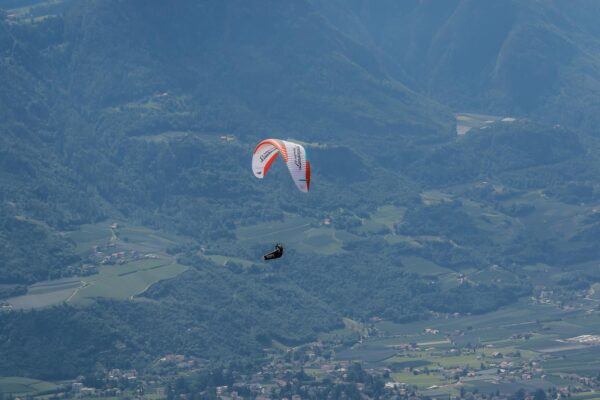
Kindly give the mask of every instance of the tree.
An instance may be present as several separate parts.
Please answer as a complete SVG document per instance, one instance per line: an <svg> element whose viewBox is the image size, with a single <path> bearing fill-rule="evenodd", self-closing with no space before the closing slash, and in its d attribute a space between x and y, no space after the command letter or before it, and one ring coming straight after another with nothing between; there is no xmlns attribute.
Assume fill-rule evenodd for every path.
<svg viewBox="0 0 600 400"><path fill-rule="evenodd" d="M545 391L542 389L537 389L534 394L533 400L547 400L547 396Z"/></svg>

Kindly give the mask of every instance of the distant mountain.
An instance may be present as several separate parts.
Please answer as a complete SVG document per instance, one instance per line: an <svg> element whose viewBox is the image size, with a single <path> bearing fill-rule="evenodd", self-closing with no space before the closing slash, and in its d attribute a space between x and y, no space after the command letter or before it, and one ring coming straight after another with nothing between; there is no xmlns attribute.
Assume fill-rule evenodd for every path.
<svg viewBox="0 0 600 400"><path fill-rule="evenodd" d="M486 2L467 0L437 1L327 1L313 0L315 5L329 21L348 36L368 47L397 66L397 76L409 76L414 90L426 93L457 110L476 110L536 117L554 123L564 123L593 129L599 122L595 111L598 103L596 96L600 87L600 65L596 55L600 49L600 33L597 22L600 17L600 7L593 1L570 2L566 1L536 2L532 1Z"/></svg>
<svg viewBox="0 0 600 400"><path fill-rule="evenodd" d="M451 130L451 117L445 108L412 91L390 75L385 66L367 47L341 34L315 11L308 2L251 4L235 1L217 3L184 1L174 8L162 2L133 1L129 2L96 1L75 6L64 18L64 42L68 44L67 68L63 71L66 90L84 107L99 107L113 118L133 109L139 113L132 123L108 134L144 135L182 126L199 129L250 135L280 132L313 140L330 140L355 136L362 137L439 135ZM166 104L160 106L162 122L156 121L148 107L154 96L165 93ZM176 121L165 121L164 111L177 115Z"/></svg>

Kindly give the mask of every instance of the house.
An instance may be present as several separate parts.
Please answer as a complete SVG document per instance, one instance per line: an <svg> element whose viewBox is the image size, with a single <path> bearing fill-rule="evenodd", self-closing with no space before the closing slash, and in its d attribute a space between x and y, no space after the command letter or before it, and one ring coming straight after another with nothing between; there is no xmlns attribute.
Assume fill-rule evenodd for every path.
<svg viewBox="0 0 600 400"><path fill-rule="evenodd" d="M95 388L87 387L82 387L79 392L79 394L81 397L88 396L92 396L95 394L96 390Z"/></svg>
<svg viewBox="0 0 600 400"><path fill-rule="evenodd" d="M224 385L225 386L217 386L216 389L216 394L218 395L222 395L226 393L228 389L228 386Z"/></svg>

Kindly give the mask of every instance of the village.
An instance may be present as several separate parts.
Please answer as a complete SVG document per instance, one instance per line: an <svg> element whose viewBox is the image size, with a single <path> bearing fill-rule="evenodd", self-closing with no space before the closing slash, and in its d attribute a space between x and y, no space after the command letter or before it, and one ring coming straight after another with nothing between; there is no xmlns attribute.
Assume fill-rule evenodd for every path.
<svg viewBox="0 0 600 400"><path fill-rule="evenodd" d="M133 369L126 370L111 368L93 376L80 376L72 384L53 393L54 398L83 398L112 397L186 399L205 398L232 399L281 399L296 400L310 398L320 398L327 393L345 393L346 398L369 399L465 398L473 400L486 399L500 400L514 398L516 392L521 392L523 399L570 398L579 394L594 393L599 389L598 376L586 376L574 373L553 373L552 380L543 366L548 354L538 353L533 357L527 352L501 350L490 344L479 346L460 346L448 339L434 342L442 345L437 350L431 342L423 344L407 343L393 347L394 355L378 362L362 362L337 356L349 349L339 347L339 343L318 341L294 348L267 348L268 361L249 370L239 371L224 368L215 372L208 360L181 354L166 354L158 358L143 372ZM598 337L583 335L564 342L588 343L585 346L596 346ZM216 377L199 392L195 391L197 378L207 373ZM425 328L421 336L440 335L437 328ZM351 348L358 349L372 339L364 337ZM527 341L528 334L514 336L512 340Z"/></svg>

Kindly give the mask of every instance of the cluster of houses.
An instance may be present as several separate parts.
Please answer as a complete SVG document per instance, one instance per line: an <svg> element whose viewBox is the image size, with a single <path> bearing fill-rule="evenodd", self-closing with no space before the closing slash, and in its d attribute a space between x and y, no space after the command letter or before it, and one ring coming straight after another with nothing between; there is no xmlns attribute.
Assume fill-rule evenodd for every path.
<svg viewBox="0 0 600 400"><path fill-rule="evenodd" d="M177 354L167 354L159 359L158 362L161 364L171 365L179 370L192 369L200 364L198 358Z"/></svg>
<svg viewBox="0 0 600 400"><path fill-rule="evenodd" d="M216 387L217 398L225 400L236 400L244 398L266 399L280 399L297 400L301 398L298 394L290 395L289 387L295 388L294 393L316 393L332 385L353 386L364 399L369 398L366 384L352 379L353 361L333 361L327 353L329 349L321 343L314 343L282 353L272 354L271 361L252 373L235 375L234 383ZM507 384L517 387L534 387L545 379L546 375L538 360L526 360L517 353L494 351L481 356L483 362L480 368L469 366L447 366L432 365L416 368L408 367L396 372L385 366L366 370L369 375L380 377L385 383L380 399L417 399L422 396L440 397L442 392L448 394L447 386L455 389L476 387L482 381L498 385ZM130 392L152 394L161 398L166 398L165 383L160 381L148 381L135 370L110 369L104 376L106 385L104 389L86 387L81 378L73 384L71 390L74 397L122 396ZM181 354L165 354L154 363L167 369L175 376L202 368L206 364L203 360ZM596 390L598 386L597 377L584 377L573 374L562 374L560 378L571 383L566 386L556 388L552 398L566 398L575 393ZM447 384L434 385L426 389L418 390L415 386L390 379L393 372L411 373L415 375L432 373L444 378ZM508 394L499 393L495 395L474 393L466 393L460 397L472 400L504 400L510 398ZM478 349L469 347L443 350L449 355L473 354ZM406 356L421 350L416 344L405 344ZM423 333L438 334L438 329L428 328ZM591 334L571 339L590 340ZM187 395L178 393L177 399L188 399ZM528 393L524 399L534 400Z"/></svg>
<svg viewBox="0 0 600 400"><path fill-rule="evenodd" d="M518 350L495 350L493 344L459 347L449 337L445 337L443 342L411 343L398 344L392 347L408 359L414 359L419 352L431 351L438 355L457 356L471 354L481 361L481 365L441 365L433 364L396 370L391 366L379 366L364 371L372 377L378 377L384 389L380 399L417 399L423 396L439 398L461 390L461 398L472 400L507 400L511 395L498 392L494 395L477 393L462 393L475 387L482 382L500 387L547 387L547 376L538 359L528 359L522 356ZM236 400L244 398L299 400L300 396L292 393L320 393L333 385L352 386L364 400L369 398L369 387L364 383L352 378L355 366L352 361L342 361L331 358L336 349L319 341L282 352L270 348L268 354L270 361L252 373L234 374L233 383L215 387L217 398L225 400ZM110 369L105 376L106 389L85 387L81 379L71 387L74 397L122 396L130 392L152 394L161 398L167 397L166 381L160 376L184 376L208 366L208 361L181 354L166 354L155 361L153 365L159 368L153 371L154 381L139 377L136 370ZM597 390L599 383L597 377L586 377L573 374L563 374L559 377L569 384L551 389L553 399L569 397L575 393ZM392 378L396 372L415 374L435 374L445 382L418 390L414 385ZM564 340L573 343L591 345L600 344L600 335L582 335ZM427 335L439 335L441 330L434 328L425 328L421 333ZM531 333L512 334L511 339L528 339ZM434 343L443 343L445 347L436 349L424 347ZM178 393L176 398L183 399L191 398L185 394ZM533 400L533 393L527 393L523 400ZM128 392L117 392L125 387ZM459 337L463 332L454 331Z"/></svg>
<svg viewBox="0 0 600 400"><path fill-rule="evenodd" d="M120 381L124 380L129 381L134 381L138 378L138 374L136 369L125 370L117 369L111 369L107 374L106 378L110 381Z"/></svg>
<svg viewBox="0 0 600 400"><path fill-rule="evenodd" d="M88 258L89 262L93 264L108 265L122 265L126 263L143 259L159 259L158 255L151 253L143 253L133 250L110 251L111 247L116 247L113 245L107 245L106 248L99 246L94 246L92 253Z"/></svg>
<svg viewBox="0 0 600 400"><path fill-rule="evenodd" d="M217 398L224 400L238 400L244 398L252 398L264 400L276 399L301 400L302 396L295 394L284 398L280 395L288 386L293 386L306 393L316 392L321 385L342 384L348 383L347 374L349 362L342 362L334 364L312 365L316 367L320 367L319 378L310 383L297 376L303 363L298 361L288 362L278 360L272 362L254 374L240 377L238 381L228 386L220 386L216 388ZM365 384L352 382L360 393L365 390Z"/></svg>
<svg viewBox="0 0 600 400"><path fill-rule="evenodd" d="M75 397L87 397L91 396L96 395L97 391L97 389L95 388L83 386L85 385L81 382L74 382L71 386L71 390Z"/></svg>
<svg viewBox="0 0 600 400"><path fill-rule="evenodd" d="M564 340L567 342L583 344L588 345L600 345L600 335L596 335L584 334L586 335L582 335Z"/></svg>
<svg viewBox="0 0 600 400"><path fill-rule="evenodd" d="M598 388L599 384L598 377L586 377L571 373L558 374L560 378L571 383L571 384L564 388L566 389L568 388L570 392L574 393L581 392L587 392L593 389Z"/></svg>
<svg viewBox="0 0 600 400"><path fill-rule="evenodd" d="M106 387L102 388L85 386L85 376L79 376L71 385L71 389L70 393L72 397L78 398L89 397L120 397L123 393L123 389L118 386L128 387L137 382L138 378L138 372L134 369L125 370L117 369L111 369L105 373L104 379L106 383Z"/></svg>

